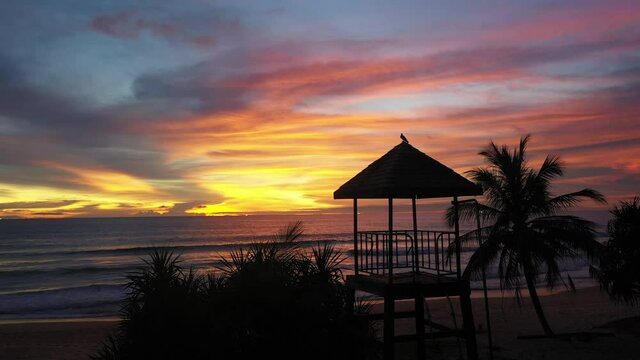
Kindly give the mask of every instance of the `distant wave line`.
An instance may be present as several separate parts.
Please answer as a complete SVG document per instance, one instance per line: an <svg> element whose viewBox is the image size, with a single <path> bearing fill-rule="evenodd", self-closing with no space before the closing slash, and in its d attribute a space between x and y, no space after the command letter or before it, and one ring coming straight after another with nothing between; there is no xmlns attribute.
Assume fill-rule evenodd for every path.
<svg viewBox="0 0 640 360"><path fill-rule="evenodd" d="M64 249L57 251L48 251L44 250L38 251L28 250L3 252L6 255L10 254L13 255L58 255L71 255L94 254L137 253L155 249L166 249L183 250L187 251L192 250L211 250L241 248L246 248L257 243L261 243L265 241L252 241L248 242L227 242L219 244L203 244L181 245L154 245L127 247L118 247L106 248L90 249L74 251ZM318 243L330 242L335 243L347 243L353 240L327 239L316 239L314 240L304 240L296 242L304 247L312 246ZM339 236L342 234L334 234Z"/></svg>

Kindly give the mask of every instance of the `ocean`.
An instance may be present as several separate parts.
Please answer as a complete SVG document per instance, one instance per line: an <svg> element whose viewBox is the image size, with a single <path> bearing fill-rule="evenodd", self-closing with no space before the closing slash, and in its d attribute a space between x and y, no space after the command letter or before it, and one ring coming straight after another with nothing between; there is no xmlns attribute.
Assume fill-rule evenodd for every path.
<svg viewBox="0 0 640 360"><path fill-rule="evenodd" d="M135 271L154 247L171 247L181 256L184 265L202 273L216 271L222 256L227 256L231 250L247 247L251 242L268 240L284 226L295 221L303 221L305 233L301 241L303 249L309 249L319 242L331 242L348 257L343 264L347 273L353 268L352 253L352 217L346 214L325 214L303 215L288 214L215 217L148 217L114 218L10 219L0 220L0 321L7 320L117 316L124 290L127 273ZM570 274L577 287L585 287L594 285L588 274L587 262L576 260L563 263L563 273ZM382 230L386 228L386 217L381 214L361 217L359 226L365 230ZM396 219L396 228L410 229L410 217L400 214ZM496 291L499 287L494 268L488 272L489 288ZM420 228L443 229L441 222L434 222ZM472 253L468 248L462 255L463 263ZM481 284L475 281L471 286L478 290Z"/></svg>

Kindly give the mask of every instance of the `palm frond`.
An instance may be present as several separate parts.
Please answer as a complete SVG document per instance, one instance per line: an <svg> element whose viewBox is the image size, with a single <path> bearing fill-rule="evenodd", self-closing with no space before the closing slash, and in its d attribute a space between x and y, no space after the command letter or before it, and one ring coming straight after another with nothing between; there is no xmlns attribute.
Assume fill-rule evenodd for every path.
<svg viewBox="0 0 640 360"><path fill-rule="evenodd" d="M529 141L530 141L531 135L529 134L526 135L521 137L519 144L519 156L521 160L524 160L524 154L526 153L526 149Z"/></svg>
<svg viewBox="0 0 640 360"><path fill-rule="evenodd" d="M480 275L482 270L486 270L489 265L494 262L503 246L501 237L495 236L497 237L490 238L483 242L471 256L463 273L465 278L472 278L476 279ZM453 253L450 249L449 254Z"/></svg>
<svg viewBox="0 0 640 360"><path fill-rule="evenodd" d="M564 174L564 166L560 160L560 158L556 156L547 156L544 161L540 168L536 174L536 178L546 184L549 184L551 180L561 176Z"/></svg>
<svg viewBox="0 0 640 360"><path fill-rule="evenodd" d="M600 192L592 189L586 188L579 191L574 192L561 195L555 197L548 200L548 206L551 211L564 210L575 206L581 201L586 199L590 199L603 204L607 202L605 198Z"/></svg>
<svg viewBox="0 0 640 360"><path fill-rule="evenodd" d="M313 272L322 279L327 279L336 282L342 281L343 279L342 271L340 265L347 259L341 252L336 250L334 245L327 242L323 243L318 243L317 246L312 249L311 263Z"/></svg>
<svg viewBox="0 0 640 360"><path fill-rule="evenodd" d="M507 192L504 181L496 172L489 169L485 169L475 168L465 173L470 176L473 181L481 187L486 194L490 206L497 208L504 208L504 200L508 199Z"/></svg>
<svg viewBox="0 0 640 360"><path fill-rule="evenodd" d="M541 217L531 220L528 224L543 241L555 241L564 244L570 248L584 252L590 258L595 258L602 249L602 245L595 240L596 236L595 225L593 222L574 216L568 215L555 215L553 216Z"/></svg>
<svg viewBox="0 0 640 360"><path fill-rule="evenodd" d="M220 257L220 261L221 265L215 267L220 271L225 274L231 274L236 273L242 271L245 267L249 260L245 254L244 249L240 248L231 251L229 258L222 256Z"/></svg>
<svg viewBox="0 0 640 360"><path fill-rule="evenodd" d="M458 220L461 222L475 222L478 210L482 222L486 222L495 221L498 216L502 214L502 211L488 205L477 203L461 203L458 207ZM453 227L455 223L455 208L450 205L445 214L445 220L450 227Z"/></svg>
<svg viewBox="0 0 640 360"><path fill-rule="evenodd" d="M302 221L296 221L296 222L288 224L279 231L274 237L274 241L280 243L293 243L301 237L304 233L304 226Z"/></svg>

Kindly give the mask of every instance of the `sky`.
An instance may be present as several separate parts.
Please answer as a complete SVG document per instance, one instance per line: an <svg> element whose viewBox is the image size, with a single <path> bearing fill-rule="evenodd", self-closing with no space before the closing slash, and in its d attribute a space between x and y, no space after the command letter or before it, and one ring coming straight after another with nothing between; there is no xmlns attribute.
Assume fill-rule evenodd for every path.
<svg viewBox="0 0 640 360"><path fill-rule="evenodd" d="M313 1L155 1L60 0L56 1L4 0L0 3L0 217L132 216L337 211L351 203L333 200L332 191L400 142L401 131L414 146L461 173L485 164L478 154L490 141L514 146L522 135L531 134L530 164L537 167L547 154L559 155L566 166L566 174L552 190L559 193L590 187L602 192L611 204L637 195L640 189L640 1ZM586 203L587 209L604 206Z"/></svg>

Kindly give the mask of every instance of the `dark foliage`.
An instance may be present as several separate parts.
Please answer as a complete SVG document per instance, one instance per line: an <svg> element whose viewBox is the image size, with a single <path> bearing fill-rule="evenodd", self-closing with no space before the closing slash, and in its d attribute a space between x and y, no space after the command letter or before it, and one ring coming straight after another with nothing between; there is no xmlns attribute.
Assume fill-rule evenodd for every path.
<svg viewBox="0 0 640 360"><path fill-rule="evenodd" d="M185 271L178 256L165 249L156 250L140 271L128 277L128 295L122 310L123 319L117 334L109 338L95 359L211 359L288 358L333 359L376 358L378 352L371 324L358 312L367 310L366 305L354 306L352 293L345 287L339 266L344 257L329 244L320 244L308 254L303 253L296 241L302 234L302 224L297 223L287 227L271 241L252 244L248 250L236 250L227 258L222 259L221 276L197 276L191 271Z"/></svg>
<svg viewBox="0 0 640 360"><path fill-rule="evenodd" d="M609 239L602 254L599 267L591 267L591 273L599 280L602 287L613 299L623 301L636 306L640 301L640 197L636 197L630 201L623 201L611 211L613 218L608 225Z"/></svg>

